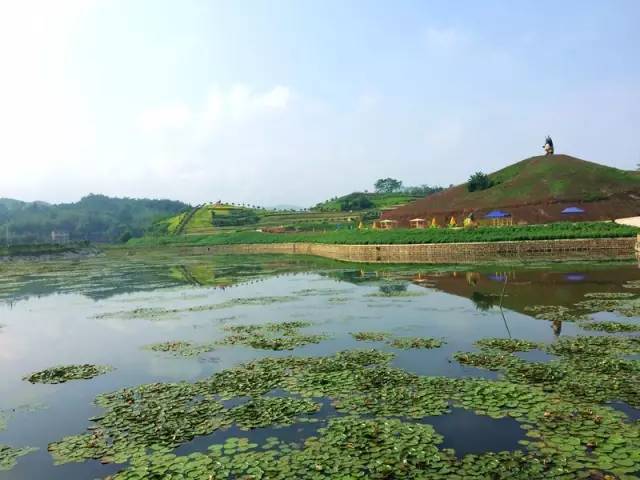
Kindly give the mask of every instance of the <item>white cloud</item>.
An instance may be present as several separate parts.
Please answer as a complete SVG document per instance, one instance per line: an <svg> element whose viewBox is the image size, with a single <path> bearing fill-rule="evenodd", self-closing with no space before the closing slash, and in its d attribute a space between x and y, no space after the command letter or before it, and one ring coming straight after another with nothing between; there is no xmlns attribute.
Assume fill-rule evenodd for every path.
<svg viewBox="0 0 640 480"><path fill-rule="evenodd" d="M163 130L179 129L185 127L192 117L192 113L189 107L181 101L171 104L150 109L141 113L138 119L138 124L141 129L148 132Z"/></svg>

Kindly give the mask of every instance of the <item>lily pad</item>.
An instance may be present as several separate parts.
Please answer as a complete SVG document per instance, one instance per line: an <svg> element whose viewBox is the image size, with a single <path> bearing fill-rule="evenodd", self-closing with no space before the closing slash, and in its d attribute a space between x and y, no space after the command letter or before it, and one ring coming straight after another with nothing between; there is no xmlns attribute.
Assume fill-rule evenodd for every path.
<svg viewBox="0 0 640 480"><path fill-rule="evenodd" d="M0 444L0 471L7 470L11 470L16 464L19 457L26 455L39 449L32 447L14 448L6 445Z"/></svg>
<svg viewBox="0 0 640 480"><path fill-rule="evenodd" d="M33 383L41 383L54 384L63 383L71 380L90 379L113 370L113 368L108 366L101 366L89 364L79 364L77 365L68 365L52 367L38 372L33 373L23 379Z"/></svg>

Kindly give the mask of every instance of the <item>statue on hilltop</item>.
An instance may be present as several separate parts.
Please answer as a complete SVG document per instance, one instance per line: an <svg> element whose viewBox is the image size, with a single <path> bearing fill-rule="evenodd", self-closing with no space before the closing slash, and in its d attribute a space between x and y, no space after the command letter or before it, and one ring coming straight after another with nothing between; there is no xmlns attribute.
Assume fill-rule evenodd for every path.
<svg viewBox="0 0 640 480"><path fill-rule="evenodd" d="M554 147L553 142L550 136L547 136L545 142L545 143L542 148L545 150L545 155L553 155L554 153Z"/></svg>

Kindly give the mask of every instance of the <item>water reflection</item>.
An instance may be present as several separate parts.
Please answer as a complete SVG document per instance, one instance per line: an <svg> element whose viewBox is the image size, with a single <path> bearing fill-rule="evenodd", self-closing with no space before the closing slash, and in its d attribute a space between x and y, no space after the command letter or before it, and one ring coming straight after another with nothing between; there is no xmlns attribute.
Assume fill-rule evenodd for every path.
<svg viewBox="0 0 640 480"><path fill-rule="evenodd" d="M9 414L7 430L0 431L0 444L39 446L40 452L22 458L6 478L101 478L119 468L91 462L54 468L47 450L48 443L87 430L89 418L101 411L91 403L98 394L129 386L153 382L194 381L247 361L270 356L320 356L354 348L375 348L394 353L393 366L422 375L499 379L499 373L461 365L452 359L455 352L475 350L474 341L493 336L552 342L556 336L576 333L574 322L532 320L529 306L543 305L572 308L590 292L624 292L623 283L640 280L637 264L557 265L529 267L445 267L439 266L355 265L308 257L278 256L218 256L214 257L152 255L129 258L107 257L75 261L15 265L0 271L0 324L0 410L9 410L23 404L43 403L47 409L27 413ZM329 334L326 341L281 352L231 346L219 347L210 355L218 361L176 357L142 349L147 344L170 341L214 342L226 336L224 325L283 321L304 320L313 324L304 332ZM514 449L523 433L516 422L482 417L456 408L451 414L427 419L458 454ZM116 370L102 377L59 385L31 385L21 379L28 373L55 365L72 363L111 364ZM397 336L441 337L446 343L438 349L395 349L383 342L375 344L354 341L351 331L385 331ZM318 422L299 424L280 430L274 435L300 443L336 413L327 402L317 416ZM196 451L229 436L247 436L233 428L182 445L180 452ZM125 313L150 308L176 314L146 318ZM553 359L539 350L517 355L528 361L543 362ZM287 301L251 305L233 300L278 297ZM258 440L272 435L268 428L249 433Z"/></svg>

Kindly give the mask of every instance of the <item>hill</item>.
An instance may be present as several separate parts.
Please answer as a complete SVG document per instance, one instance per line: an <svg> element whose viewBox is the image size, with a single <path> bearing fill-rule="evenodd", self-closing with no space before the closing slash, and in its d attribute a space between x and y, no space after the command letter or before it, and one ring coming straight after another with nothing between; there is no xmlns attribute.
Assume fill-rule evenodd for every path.
<svg viewBox="0 0 640 480"><path fill-rule="evenodd" d="M11 199L0 199L0 231L3 241L7 231L12 244L47 242L51 241L51 231L66 232L72 241L88 240L105 242L118 240L124 233L136 236L141 235L155 222L160 218L175 214L189 208L187 204L178 201L145 199L115 198L94 194L83 197L80 201L72 203L50 204L43 202L27 202Z"/></svg>
<svg viewBox="0 0 640 480"><path fill-rule="evenodd" d="M515 223L546 223L565 220L603 220L640 215L640 172L626 171L565 155L531 157L488 175L493 184L489 189L469 192L466 183L456 186L382 214L382 218L398 220L405 227L412 218L436 219L439 224L445 224L452 215L459 221L472 212L476 218L481 218L491 210L502 210L510 214ZM584 209L584 213L576 215L561 214L563 208L574 206Z"/></svg>
<svg viewBox="0 0 640 480"><path fill-rule="evenodd" d="M378 210L367 210L356 212L330 211L283 211L216 203L199 205L178 215L158 221L153 226L148 233L156 236L169 235L201 235L221 233L232 231L255 230L311 230L336 229L336 226L347 225L355 226L362 219L371 214L373 218L378 218Z"/></svg>
<svg viewBox="0 0 640 480"><path fill-rule="evenodd" d="M355 208L357 210L373 209L382 210L400 206L424 197L424 195L419 195L400 192L385 193L369 192L353 192L353 193L322 202L311 208L312 211L325 212L334 212L354 210L354 208L348 208L355 204L354 200L365 198L367 202L365 208Z"/></svg>

